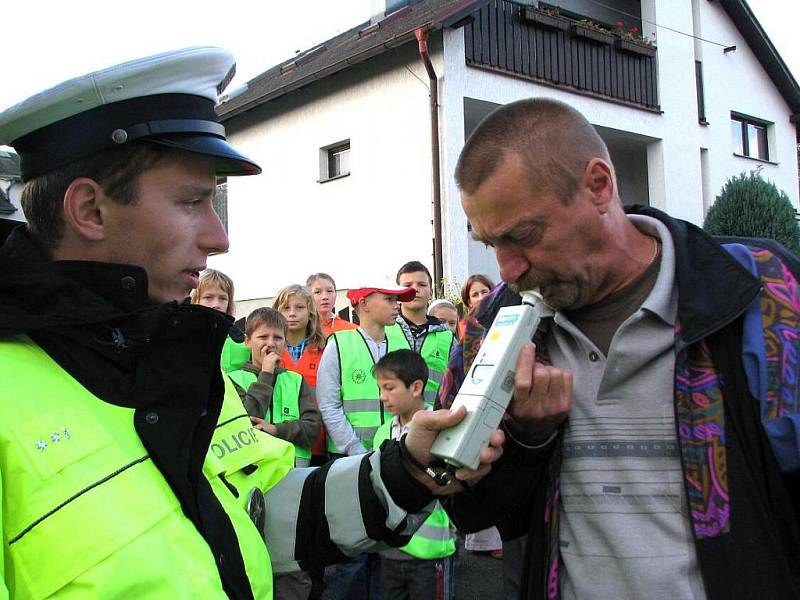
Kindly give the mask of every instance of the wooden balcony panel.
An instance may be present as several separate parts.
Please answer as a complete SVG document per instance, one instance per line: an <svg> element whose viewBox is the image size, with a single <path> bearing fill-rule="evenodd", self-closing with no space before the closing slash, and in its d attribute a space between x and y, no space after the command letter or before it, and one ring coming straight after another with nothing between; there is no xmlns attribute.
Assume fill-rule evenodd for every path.
<svg viewBox="0 0 800 600"><path fill-rule="evenodd" d="M470 66L487 68L561 87L639 106L651 110L659 110L656 71L656 57L653 52L631 52L624 44L606 43L603 36L575 35L576 27L569 30L548 26L524 15L524 9L504 0L496 0L476 13L474 20L464 28L466 61Z"/></svg>

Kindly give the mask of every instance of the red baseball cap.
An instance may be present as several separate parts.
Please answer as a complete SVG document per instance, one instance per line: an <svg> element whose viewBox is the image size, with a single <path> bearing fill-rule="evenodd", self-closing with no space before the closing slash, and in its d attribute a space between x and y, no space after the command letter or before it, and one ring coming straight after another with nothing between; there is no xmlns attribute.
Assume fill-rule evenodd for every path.
<svg viewBox="0 0 800 600"><path fill-rule="evenodd" d="M366 286L350 289L346 294L353 307L357 306L360 299L364 298L373 293L379 293L397 296L398 301L405 302L412 300L416 297L416 290L410 287L406 288L392 287L388 280L379 285L371 286Z"/></svg>

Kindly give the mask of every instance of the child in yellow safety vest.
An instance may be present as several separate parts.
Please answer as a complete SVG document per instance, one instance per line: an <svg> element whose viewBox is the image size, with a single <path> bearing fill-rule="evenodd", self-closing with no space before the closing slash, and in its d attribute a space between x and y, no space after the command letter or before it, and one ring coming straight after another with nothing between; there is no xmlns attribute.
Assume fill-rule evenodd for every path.
<svg viewBox="0 0 800 600"><path fill-rule="evenodd" d="M313 400L311 391L301 375L283 368L279 363L286 342L287 321L279 311L271 308L258 308L247 317L245 328L245 343L251 354L251 360L240 368L229 373L249 415L258 428L281 439L291 442L295 447L295 466L308 466L311 454L310 449L320 430L321 418Z"/></svg>
<svg viewBox="0 0 800 600"><path fill-rule="evenodd" d="M382 600L409 598L416 600L451 600L453 596L453 558L456 547L448 516L437 501L435 509L405 547L381 551L381 574L380 583ZM424 391L428 376L428 367L420 355L410 350L402 349L386 354L376 363L373 370L379 386L381 400L385 408L393 417L379 428L374 439L374 448L389 439L398 439L404 435L414 414L424 409Z"/></svg>

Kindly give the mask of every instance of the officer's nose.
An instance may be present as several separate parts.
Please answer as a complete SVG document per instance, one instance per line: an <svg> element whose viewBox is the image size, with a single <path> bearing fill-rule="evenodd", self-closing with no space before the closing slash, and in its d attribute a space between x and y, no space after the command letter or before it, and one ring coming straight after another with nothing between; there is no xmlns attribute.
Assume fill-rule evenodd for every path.
<svg viewBox="0 0 800 600"><path fill-rule="evenodd" d="M207 255L218 254L227 252L229 248L229 240L226 232L219 217L210 202L208 203L208 210L198 242L200 247L204 250Z"/></svg>

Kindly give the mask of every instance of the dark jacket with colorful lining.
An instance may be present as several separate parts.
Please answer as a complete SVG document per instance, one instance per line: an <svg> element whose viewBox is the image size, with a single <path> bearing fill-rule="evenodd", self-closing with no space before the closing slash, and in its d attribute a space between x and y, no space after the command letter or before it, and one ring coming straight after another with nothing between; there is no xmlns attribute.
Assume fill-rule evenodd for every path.
<svg viewBox="0 0 800 600"><path fill-rule="evenodd" d="M798 434L800 407L798 365L800 358L800 262L774 241L724 239L725 247L688 222L676 220L653 208L630 207L627 212L654 217L667 225L675 245L678 294L678 322L675 329L675 419L691 525L707 598L800 598L800 468ZM451 498L446 506L458 528L473 532L496 523L505 540L529 534L520 598L559 598L558 509L561 440L561 436L542 450L528 450L509 440L504 457L470 495ZM519 297L502 284L484 304L476 320L469 323L463 341L452 357L440 397L444 406L453 400L483 335L501 306L519 303ZM538 361L550 361L542 351L550 320L545 319L537 334Z"/></svg>

